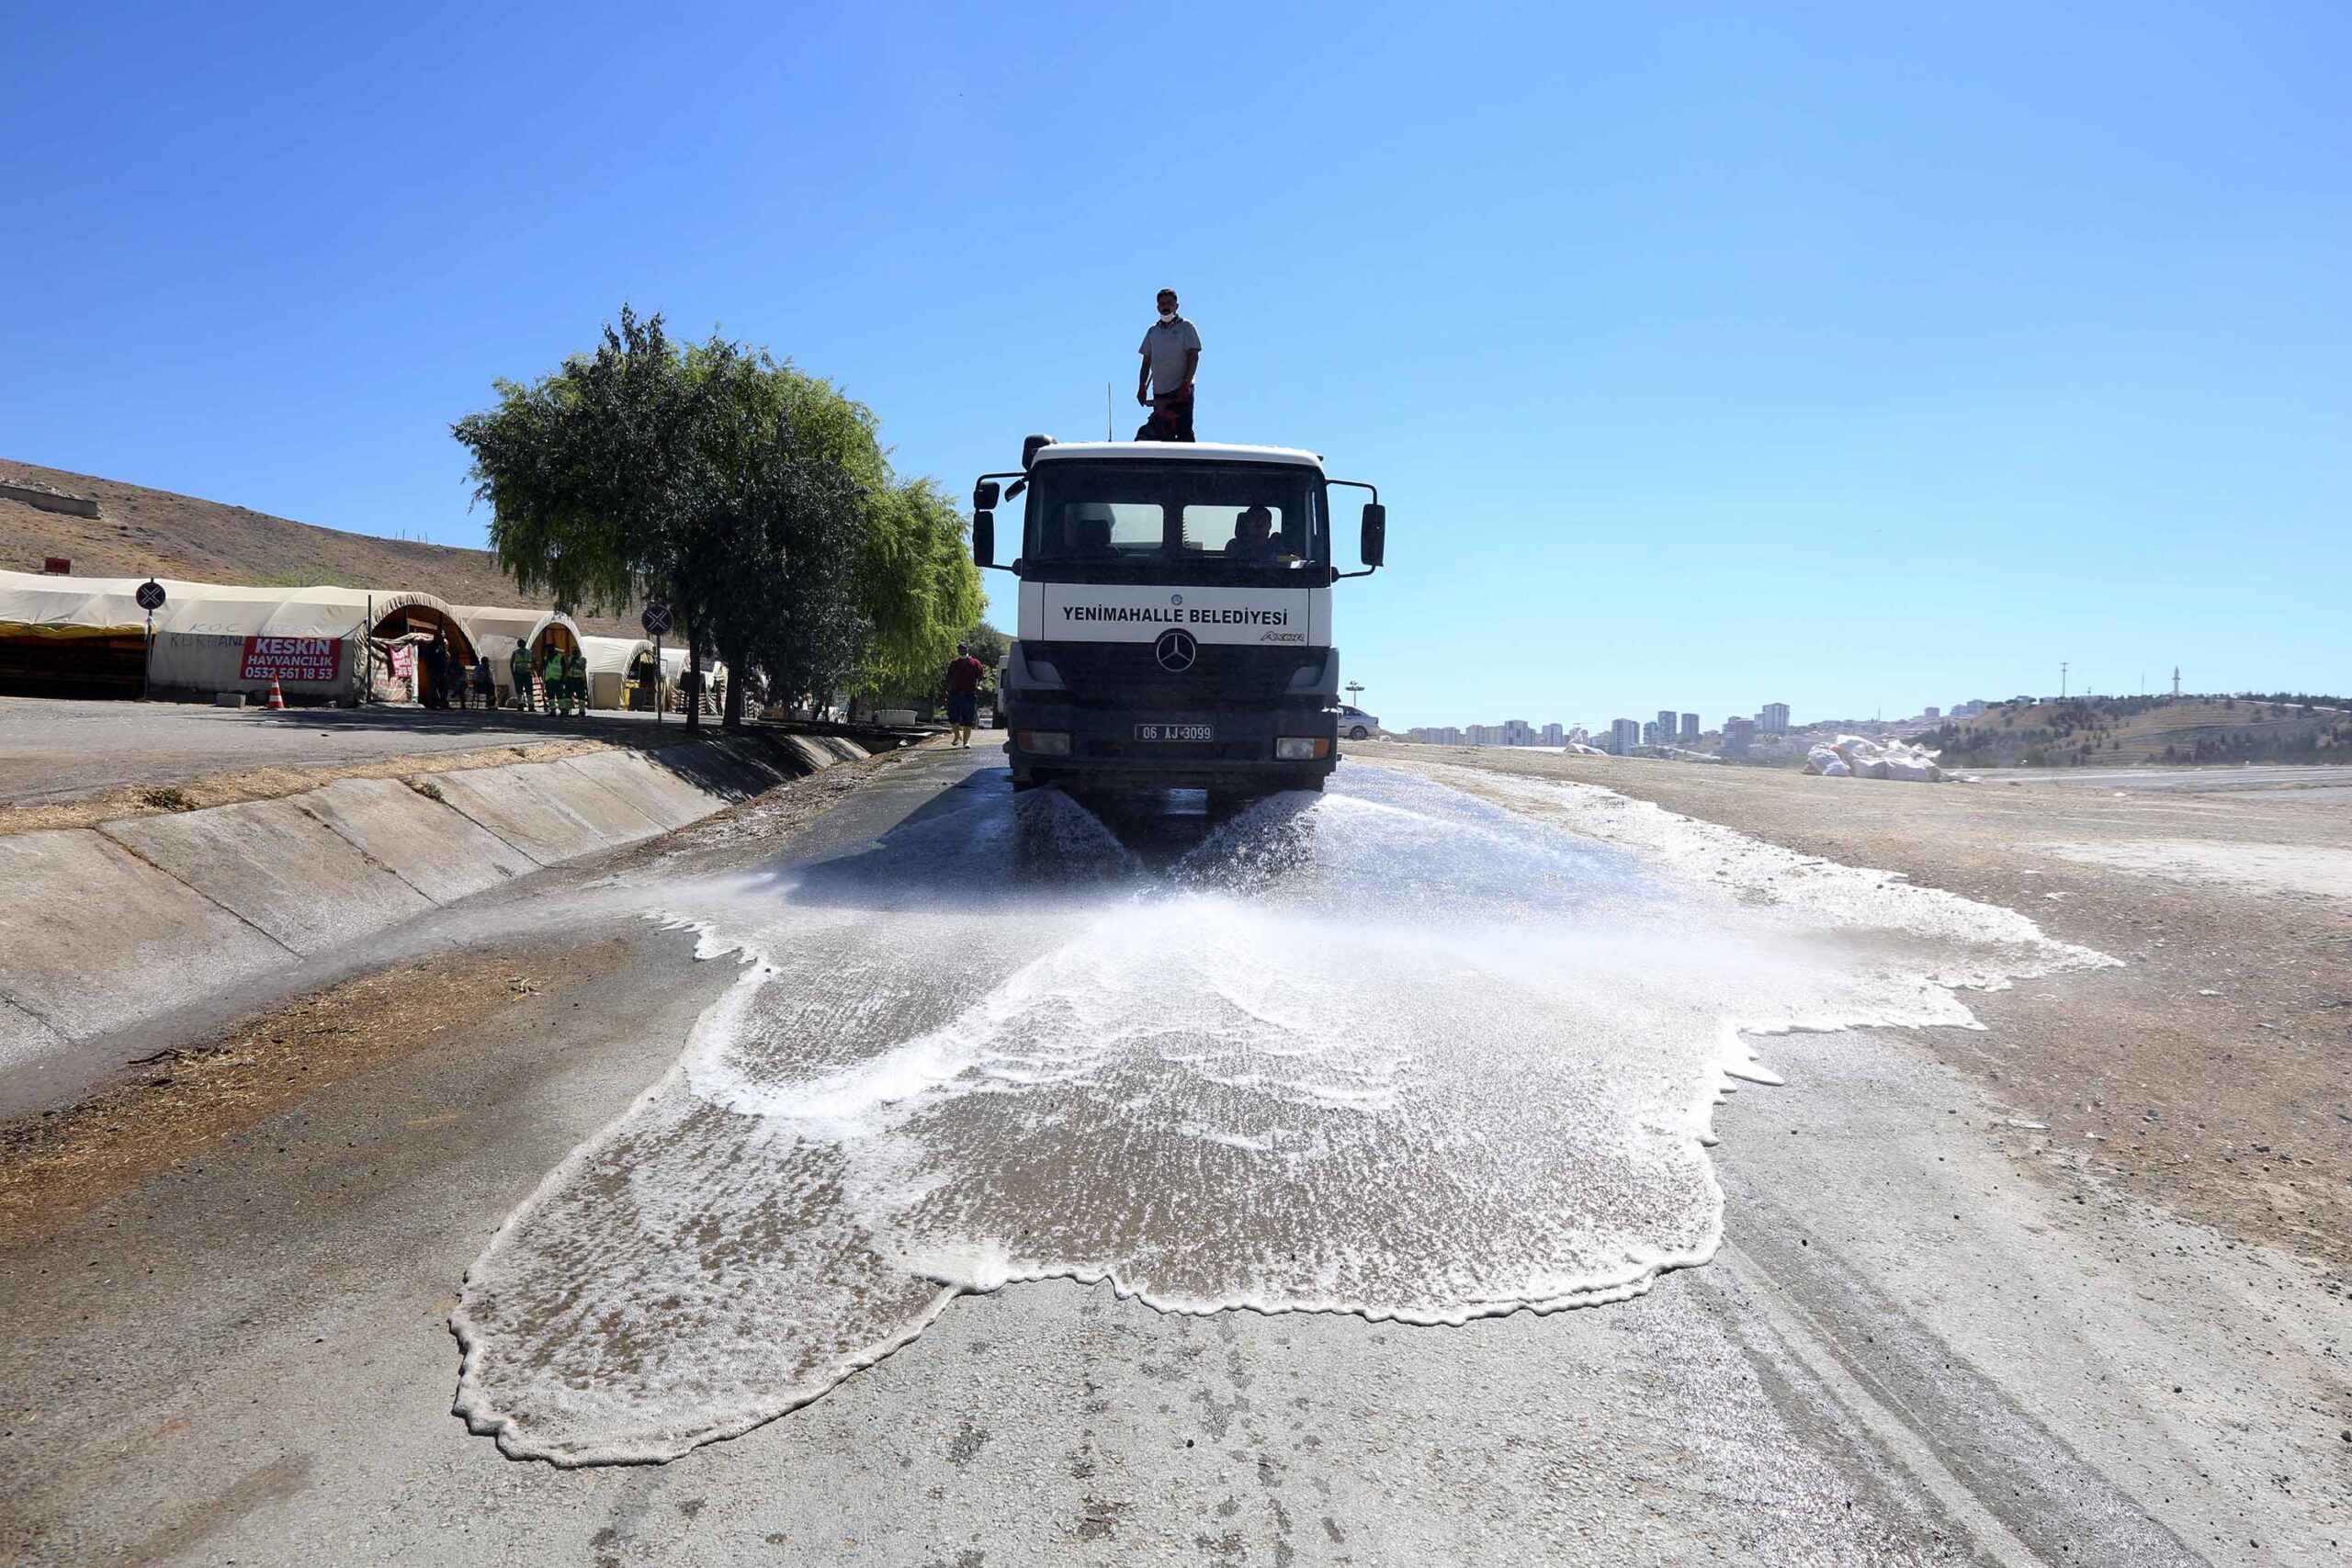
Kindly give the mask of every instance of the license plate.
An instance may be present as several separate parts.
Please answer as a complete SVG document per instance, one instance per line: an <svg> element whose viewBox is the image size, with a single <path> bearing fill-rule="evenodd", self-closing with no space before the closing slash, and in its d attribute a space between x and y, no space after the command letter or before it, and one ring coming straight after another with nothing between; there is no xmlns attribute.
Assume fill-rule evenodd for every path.
<svg viewBox="0 0 2352 1568"><path fill-rule="evenodd" d="M1196 742L1208 741L1214 739L1213 726L1206 724L1138 724L1134 727L1134 739L1139 742Z"/></svg>

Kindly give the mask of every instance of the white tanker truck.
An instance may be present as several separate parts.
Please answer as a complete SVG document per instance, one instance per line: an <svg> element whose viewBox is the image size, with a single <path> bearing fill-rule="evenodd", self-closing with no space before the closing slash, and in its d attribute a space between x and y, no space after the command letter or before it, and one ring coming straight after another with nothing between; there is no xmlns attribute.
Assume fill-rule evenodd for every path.
<svg viewBox="0 0 2352 1568"><path fill-rule="evenodd" d="M1058 443L1039 434L1025 441L1021 472L984 475L974 492L974 558L1020 579L1017 633L1000 669L999 711L1016 790L1049 783L1070 788L1203 788L1228 798L1321 786L1335 766L1340 666L1332 631L1332 583L1367 574L1384 563L1385 510L1373 485L1327 478L1315 454L1283 447L1182 443ZM1363 489L1358 570L1335 570L1332 491ZM1017 554L1008 566L996 561L995 510L1023 501Z"/></svg>

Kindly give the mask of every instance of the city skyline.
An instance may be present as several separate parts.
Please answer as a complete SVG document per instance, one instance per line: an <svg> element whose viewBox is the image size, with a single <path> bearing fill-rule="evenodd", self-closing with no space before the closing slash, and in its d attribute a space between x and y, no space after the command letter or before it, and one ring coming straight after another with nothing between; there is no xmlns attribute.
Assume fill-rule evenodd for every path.
<svg viewBox="0 0 2352 1568"><path fill-rule="evenodd" d="M1917 727L1975 716L1992 705L1990 698L1968 698L1947 705L1924 703L1916 712L1893 718L1838 716L1797 723L1788 703L1763 703L1751 714L1728 715L1718 726L1706 726L1701 714L1689 710L1660 708L1647 720L1621 716L1595 727L1552 720L1539 726L1523 718L1463 725L1419 726L1390 730L1415 741L1441 745L1563 747L1583 743L1617 755L1639 749L1699 747L1712 735L1723 755L1747 755L1757 737L1776 740L1786 736L1847 728L1867 731Z"/></svg>

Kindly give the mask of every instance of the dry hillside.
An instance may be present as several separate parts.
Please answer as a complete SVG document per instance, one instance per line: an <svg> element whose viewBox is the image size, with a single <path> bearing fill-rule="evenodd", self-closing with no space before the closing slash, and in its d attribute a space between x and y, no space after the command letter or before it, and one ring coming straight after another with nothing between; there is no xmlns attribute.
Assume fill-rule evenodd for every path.
<svg viewBox="0 0 2352 1568"><path fill-rule="evenodd" d="M157 576L221 583L302 585L333 584L364 589L422 590L458 604L548 604L544 597L521 595L490 552L341 532L219 502L0 458L0 481L44 488L98 502L103 513L97 520L51 511L0 495L0 569L38 572L47 556L69 557L74 576ZM636 628L626 617L577 617L586 631L627 636Z"/></svg>
<svg viewBox="0 0 2352 1568"><path fill-rule="evenodd" d="M2321 697L2307 703L2217 695L2092 697L1998 704L1973 719L1949 723L1915 739L1941 751L1945 761L1970 766L2266 761L2352 762L2352 716L2337 698Z"/></svg>

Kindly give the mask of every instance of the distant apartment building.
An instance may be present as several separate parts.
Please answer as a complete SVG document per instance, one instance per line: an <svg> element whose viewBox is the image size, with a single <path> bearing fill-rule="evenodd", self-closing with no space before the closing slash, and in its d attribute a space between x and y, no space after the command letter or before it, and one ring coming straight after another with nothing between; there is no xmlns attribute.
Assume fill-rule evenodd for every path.
<svg viewBox="0 0 2352 1568"><path fill-rule="evenodd" d="M1656 719L1656 731L1658 744L1672 744L1678 732L1678 720L1676 712L1671 709L1658 711Z"/></svg>
<svg viewBox="0 0 2352 1568"><path fill-rule="evenodd" d="M1789 730L1790 709L1787 704L1770 703L1764 705L1754 722L1755 728L1765 734L1775 736L1785 735Z"/></svg>
<svg viewBox="0 0 2352 1568"><path fill-rule="evenodd" d="M1611 754L1623 756L1631 754L1640 743L1640 726L1637 721L1628 718L1620 718L1612 721L1608 749Z"/></svg>
<svg viewBox="0 0 2352 1568"><path fill-rule="evenodd" d="M1929 705L1924 708L1923 718L1931 721L1939 719L1942 716L1942 711L1939 706Z"/></svg>
<svg viewBox="0 0 2352 1568"><path fill-rule="evenodd" d="M1725 721L1722 749L1722 754L1728 757L1744 757L1749 755L1754 738L1759 728L1757 721L1742 716L1732 716ZM1787 709L1783 705L1770 705L1767 711L1778 707L1784 727Z"/></svg>
<svg viewBox="0 0 2352 1568"><path fill-rule="evenodd" d="M1505 720L1500 728L1504 738L1502 743L1509 746L1525 746L1533 744L1534 733L1532 727L1527 720L1512 718Z"/></svg>
<svg viewBox="0 0 2352 1568"><path fill-rule="evenodd" d="M1973 717L1981 716L1990 705L1984 699L1972 699L1954 705L1951 711L1953 717Z"/></svg>
<svg viewBox="0 0 2352 1568"><path fill-rule="evenodd" d="M1542 732L1542 743L1548 747L1559 747L1566 743L1564 727L1556 722L1544 724Z"/></svg>
<svg viewBox="0 0 2352 1568"><path fill-rule="evenodd" d="M1645 747L1655 747L1661 744L1658 725L1654 720L1642 723L1640 738L1641 744Z"/></svg>
<svg viewBox="0 0 2352 1568"><path fill-rule="evenodd" d="M1701 736L1701 716L1696 713L1685 713L1680 716L1680 739L1686 745L1695 743Z"/></svg>

